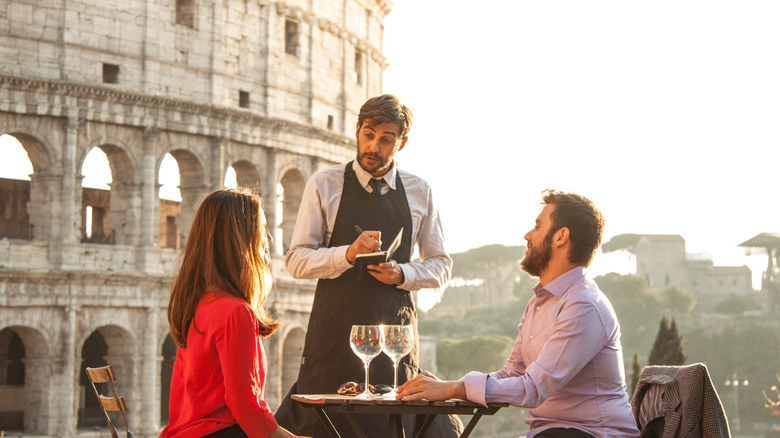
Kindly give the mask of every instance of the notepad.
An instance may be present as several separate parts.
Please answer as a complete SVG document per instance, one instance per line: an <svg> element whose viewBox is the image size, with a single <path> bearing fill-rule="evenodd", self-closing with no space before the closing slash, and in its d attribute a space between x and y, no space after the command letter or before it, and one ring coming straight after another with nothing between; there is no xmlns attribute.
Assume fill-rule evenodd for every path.
<svg viewBox="0 0 780 438"><path fill-rule="evenodd" d="M362 272L366 270L368 265L375 265L384 262L386 262L391 259L401 243L404 228L402 227L390 245L387 250L376 252L361 254L356 255L355 266Z"/></svg>

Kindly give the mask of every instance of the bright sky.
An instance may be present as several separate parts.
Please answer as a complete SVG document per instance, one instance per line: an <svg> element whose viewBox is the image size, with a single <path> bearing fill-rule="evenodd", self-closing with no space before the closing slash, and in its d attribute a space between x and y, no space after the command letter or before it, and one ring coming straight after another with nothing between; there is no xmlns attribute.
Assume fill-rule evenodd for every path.
<svg viewBox="0 0 780 438"><path fill-rule="evenodd" d="M767 263L762 256L746 257L738 244L761 232L780 232L780 171L780 2L750 0L566 1L456 0L394 0L393 10L385 20L384 53L390 64L384 75L384 92L394 93L412 109L416 119L406 147L398 156L400 165L431 182L451 253L494 243L520 246L540 209L540 191L549 188L578 192L593 199L607 217L606 240L620 233L681 234L690 253L709 252L717 265L749 265L757 278ZM598 255L591 272L630 272L628 258L623 254ZM0 164L13 162L7 142L0 141ZM23 177L33 170L17 167L0 170L0 177L14 171Z"/></svg>
<svg viewBox="0 0 780 438"><path fill-rule="evenodd" d="M430 181L443 220L449 249L454 253L492 243L524 245L523 236L540 212L540 191L550 188L576 192L591 198L607 217L605 241L620 233L680 234L686 241L688 253L711 253L716 265L749 265L757 277L766 265L765 256L747 256L737 245L761 232L780 232L780 171L780 1L732 1L523 1L493 0L473 1L394 0L393 10L385 20L384 53L390 65L384 75L384 91L396 95L411 108L416 118L406 147L398 156L400 165ZM629 271L626 255L597 256L591 272Z"/></svg>

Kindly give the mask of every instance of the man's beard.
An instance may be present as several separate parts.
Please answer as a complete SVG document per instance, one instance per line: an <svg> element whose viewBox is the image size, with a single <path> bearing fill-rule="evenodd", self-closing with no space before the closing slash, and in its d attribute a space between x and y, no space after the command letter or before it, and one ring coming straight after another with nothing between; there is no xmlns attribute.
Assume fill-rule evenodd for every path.
<svg viewBox="0 0 780 438"><path fill-rule="evenodd" d="M552 254L552 244L553 234L552 232L548 232L540 247L535 246L531 247L529 252L521 262L520 267L531 276L540 277L541 273L547 268L550 262Z"/></svg>
<svg viewBox="0 0 780 438"><path fill-rule="evenodd" d="M358 164L368 173L372 174L383 171L389 169L392 164L392 156L388 157L383 160L379 155L369 153L365 153L361 154L358 151ZM364 162L364 158L369 156L379 161L380 162L372 167L370 167Z"/></svg>

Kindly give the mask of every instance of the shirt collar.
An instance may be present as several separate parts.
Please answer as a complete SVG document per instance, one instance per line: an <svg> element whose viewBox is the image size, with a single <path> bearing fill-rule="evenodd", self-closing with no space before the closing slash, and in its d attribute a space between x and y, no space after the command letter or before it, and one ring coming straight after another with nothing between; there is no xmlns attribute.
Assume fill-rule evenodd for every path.
<svg viewBox="0 0 780 438"><path fill-rule="evenodd" d="M355 159L352 164L352 167L361 185L369 192L370 180L374 177L362 168ZM381 177L390 188L395 191L396 187L397 161L396 163L395 160L389 171Z"/></svg>
<svg viewBox="0 0 780 438"><path fill-rule="evenodd" d="M533 289L534 293L537 293L543 290L553 295L557 298L560 299L567 290L578 280L585 276L586 270L584 266L578 266L561 275L549 283L546 286L542 286L539 282Z"/></svg>

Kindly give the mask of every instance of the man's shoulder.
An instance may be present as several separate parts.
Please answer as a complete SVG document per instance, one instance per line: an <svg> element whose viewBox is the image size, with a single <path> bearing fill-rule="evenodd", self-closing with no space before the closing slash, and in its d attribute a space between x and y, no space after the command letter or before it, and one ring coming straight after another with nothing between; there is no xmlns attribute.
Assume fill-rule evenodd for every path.
<svg viewBox="0 0 780 438"><path fill-rule="evenodd" d="M419 190L423 192L427 192L430 188L430 184L425 180L417 175L403 169L398 168L398 173L403 183L406 190Z"/></svg>

